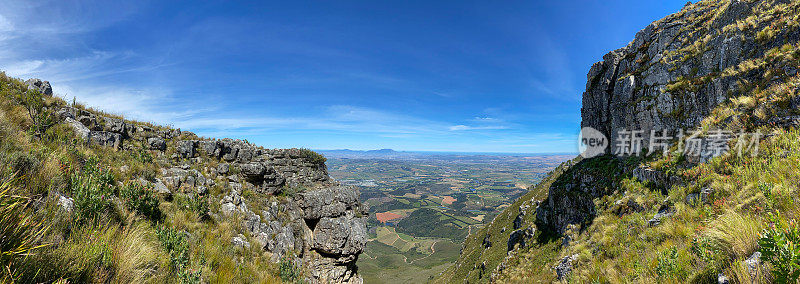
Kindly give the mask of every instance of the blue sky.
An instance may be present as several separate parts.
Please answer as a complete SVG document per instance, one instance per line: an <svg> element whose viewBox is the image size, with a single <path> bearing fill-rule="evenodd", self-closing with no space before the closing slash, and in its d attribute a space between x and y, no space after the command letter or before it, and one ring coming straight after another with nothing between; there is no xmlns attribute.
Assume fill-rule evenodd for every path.
<svg viewBox="0 0 800 284"><path fill-rule="evenodd" d="M51 81L57 94L127 118L175 126L208 137L242 138L269 148L305 147L315 149L381 149L472 152L514 152L521 153L576 152L581 100L589 67L609 51L625 46L638 31L653 21L680 10L685 1L335 1L255 1L251 2L217 1L106 1L5 1L0 8L0 69L17 78L37 77Z"/></svg>

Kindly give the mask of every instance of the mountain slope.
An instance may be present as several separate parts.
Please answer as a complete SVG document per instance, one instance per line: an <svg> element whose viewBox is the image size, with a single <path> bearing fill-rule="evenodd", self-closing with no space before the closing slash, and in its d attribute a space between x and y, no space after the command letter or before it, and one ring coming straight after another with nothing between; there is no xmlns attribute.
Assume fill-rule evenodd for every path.
<svg viewBox="0 0 800 284"><path fill-rule="evenodd" d="M191 132L127 120L53 97L50 83L36 79L23 82L0 73L0 164L4 165L0 170L0 229L4 234L0 241L3 282L68 282L241 283L260 282L361 283L355 264L366 243L366 218L355 189L339 185L328 176L324 157L307 149L265 149L241 140L200 138Z"/></svg>
<svg viewBox="0 0 800 284"><path fill-rule="evenodd" d="M625 141L617 135L619 130L642 130L642 153L620 157L609 155L588 159L578 159L563 166L494 220L490 226L468 237L461 258L436 282L551 282L559 279L581 282L712 282L722 279L741 282L771 282L789 274L782 266L790 259L778 259L769 254L776 248L767 237L785 236L797 227L788 221L797 218L798 146L800 142L795 126L800 125L798 87L800 2L763 0L759 1L703 1L685 6L681 11L655 22L639 32L629 46L610 52L590 69L583 99L582 126L595 128L611 139L609 153L620 152ZM744 136L744 140L733 139L722 144L731 150L725 153L702 151L701 155L691 155L676 145L649 153L650 130L675 130L698 131L696 137L707 142L719 130L725 133L762 133L759 144L746 143L740 156L738 141L751 141L755 135ZM691 137L676 137L684 147Z"/></svg>

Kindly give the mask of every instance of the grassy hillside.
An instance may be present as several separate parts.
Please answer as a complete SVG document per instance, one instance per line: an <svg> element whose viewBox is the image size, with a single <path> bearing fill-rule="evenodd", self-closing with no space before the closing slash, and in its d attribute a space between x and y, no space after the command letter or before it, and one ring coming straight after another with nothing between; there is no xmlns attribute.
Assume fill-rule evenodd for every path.
<svg viewBox="0 0 800 284"><path fill-rule="evenodd" d="M29 91L23 82L0 73L0 236L0 282L41 283L202 283L242 283L246 282L279 283L280 271L290 271L291 267L278 267L270 262L267 253L257 248L235 247L230 241L241 228L239 222L216 221L208 216L208 212L216 212L218 205L193 192L180 192L168 197L157 194L152 188L140 185L137 179L153 179L158 173L158 169L170 162L162 155L156 155L139 142L133 141L120 150L99 146L89 146L76 136L70 127L58 121L54 111L68 104L60 99ZM210 197L220 193L220 188L212 188ZM78 109L100 113L75 104ZM136 122L157 129L162 127Z"/></svg>
<svg viewBox="0 0 800 284"><path fill-rule="evenodd" d="M546 196L548 187L557 180L560 175L569 168L568 165L575 162L571 161L559 167L552 172L542 181L500 214L488 225L477 232L470 235L466 238L460 259L433 281L437 283L445 283L465 281L471 283L483 282L488 281L492 272L506 257L509 235L513 228L513 221L520 212L520 207L524 204L530 205L533 200L541 200ZM542 254L543 263L555 257L557 252L552 243L547 241L552 237L537 231L537 238L540 240L535 250ZM526 220L526 225L533 225L532 220ZM486 243L492 243L487 248ZM484 241L488 235L488 242Z"/></svg>
<svg viewBox="0 0 800 284"><path fill-rule="evenodd" d="M663 58L674 58L672 73L686 69L687 75L678 77L661 91L686 96L696 96L714 82L724 81L735 82L737 88L728 90L726 99L714 107L695 127L707 138L715 130L765 134L757 145L758 153L746 146L740 156L735 139L726 144L732 151L704 162L692 160L674 146L667 152L632 158L601 157L572 163L571 167L562 166L482 230L468 237L461 258L437 279L437 283L469 282L529 283L557 281L557 271L564 272L561 281L580 283L716 283L720 278L736 283L795 283L800 273L800 251L797 246L800 236L799 218L800 162L800 77L795 70L800 64L800 43L797 34L800 5L798 1L741 1L752 7L752 13L730 25L716 26L718 17L723 17L730 1L702 1L686 7L671 20L699 9L710 9L711 13L702 13L702 17L683 19L680 34L701 38L695 42L683 42L688 47L675 50ZM588 211L577 215L587 217L581 222L571 222L564 233L537 226L537 215L529 215L520 228L537 228L533 240L522 249L508 251L506 245L515 218L525 206L535 207L554 188L567 188L560 194L576 194L566 199L580 200L588 196L584 191L593 190L601 193L583 208ZM703 44L715 36L740 37L753 46L743 52L750 58L724 70L716 70L700 77L689 65L711 49ZM659 184L636 178L632 171L637 168L645 168L681 181L675 184ZM629 70L635 77L647 71L646 67ZM664 117L682 116L684 111L677 108ZM607 184L580 181L612 181ZM637 103L656 98L640 98Z"/></svg>

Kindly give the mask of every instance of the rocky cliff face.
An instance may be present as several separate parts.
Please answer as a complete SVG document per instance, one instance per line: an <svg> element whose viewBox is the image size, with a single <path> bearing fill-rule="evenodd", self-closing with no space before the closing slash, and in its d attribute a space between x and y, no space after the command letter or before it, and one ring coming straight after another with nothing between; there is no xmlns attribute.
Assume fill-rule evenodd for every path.
<svg viewBox="0 0 800 284"><path fill-rule="evenodd" d="M72 128L85 143L125 150L145 148L154 151L158 160L164 161L160 172L148 177L141 177L140 182L152 185L155 190L166 197L178 192L187 192L209 198L219 206L209 212L210 217L221 221L228 220L239 223L249 238L241 234L230 241L237 246L258 246L271 253L273 262L289 260L304 268L306 279L313 283L361 283L355 264L366 243L366 213L358 199L358 191L351 187L340 186L328 176L327 169L322 156L305 149L265 149L244 141L228 139L202 139L190 132L131 122L72 107L66 107L56 112L60 118ZM31 79L29 87L50 90L49 83ZM222 192L216 196L210 192L212 187ZM252 245L247 239L256 240Z"/></svg>
<svg viewBox="0 0 800 284"><path fill-rule="evenodd" d="M770 0L760 1L727 0L723 1L705 1L685 6L683 10L651 24L636 34L635 39L625 47L605 54L602 61L594 64L587 75L586 91L583 95L582 127L592 127L606 134L611 140L612 149L617 146L619 130L643 130L643 145L649 144L650 130L693 130L719 104L751 90L754 82L773 80L772 76L794 76L797 72L797 65L790 61L774 62L774 69L769 78L765 77L764 69L754 64L766 56L768 51L789 42L796 42L800 36L794 5L786 6L793 1Z"/></svg>
<svg viewBox="0 0 800 284"><path fill-rule="evenodd" d="M636 34L635 39L625 47L606 54L602 61L594 64L587 75L587 87L583 95L582 126L598 129L611 139L610 153L624 152L618 147L625 144L617 131L641 130L642 153L647 151L652 130L660 137L664 129L668 135L676 139L680 129L686 135L701 126L701 121L710 115L717 106L761 86L781 84L797 74L797 61L774 56L775 49L787 43L800 40L797 18L798 3L777 0L751 1L735 1L705 1L685 6L683 10L651 24ZM575 182L551 188L548 198L538 210L537 223L561 233L570 224L579 224L594 214L591 200L610 193L601 189L606 182L598 182L598 175L588 173L584 172L573 178ZM643 181L652 181L663 185L680 183L672 177L665 181L645 177L659 174L647 169L620 168L621 173L634 176ZM697 163L709 157L688 157ZM755 124L767 124L769 119L765 118Z"/></svg>
<svg viewBox="0 0 800 284"><path fill-rule="evenodd" d="M652 23L638 33L627 46L608 53L590 68L583 98L581 126L595 128L610 138L609 154L621 151L618 130L641 131L642 149L647 152L651 131L667 130L677 140L678 130L690 131L714 127L751 131L760 126L796 127L800 121L796 108L800 105L798 82L800 27L800 2L785 0L723 0L689 3L679 12ZM603 235L615 231L606 224L595 224L596 217L603 215L601 223L636 216L642 227L626 225L630 231L653 229L679 212L675 203L693 204L710 202L714 189L675 175L675 171L694 168L709 157L659 161L673 164L671 173L651 168L639 158L607 155L590 159L579 158L563 165L492 221L486 228L468 237L460 259L437 280L443 283L464 280L469 283L500 281L521 282L532 277L538 281L560 281L571 273L581 254L588 255L588 271L592 269L591 259L598 258L610 261L618 256L604 256L604 251L628 248L626 244L600 244L604 237L614 243L614 236ZM516 229L533 226L535 234L521 242ZM674 196L668 190L677 185L687 192ZM508 249L492 245L506 242L510 244ZM632 193L628 188L634 187L645 193ZM611 268L601 261L600 270ZM572 244L578 236L584 243Z"/></svg>

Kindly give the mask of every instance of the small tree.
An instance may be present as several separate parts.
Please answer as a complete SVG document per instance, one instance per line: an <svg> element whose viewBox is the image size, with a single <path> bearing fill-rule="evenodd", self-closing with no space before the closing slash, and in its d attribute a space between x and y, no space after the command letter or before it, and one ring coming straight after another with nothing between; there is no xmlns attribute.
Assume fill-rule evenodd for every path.
<svg viewBox="0 0 800 284"><path fill-rule="evenodd" d="M28 91L17 94L17 99L26 109L32 122L32 126L31 130L36 137L40 137L51 127L56 124L57 121L53 113L47 109L45 102L41 94L35 90L28 90Z"/></svg>

